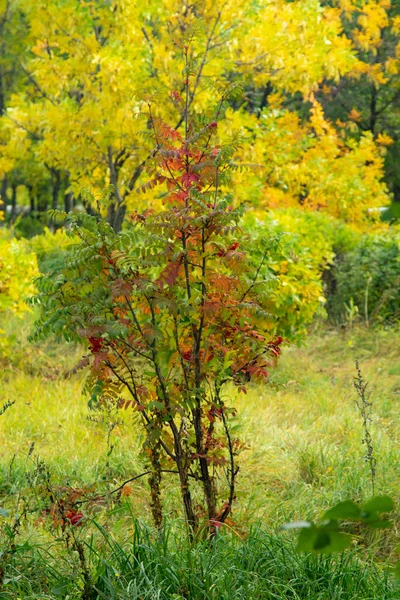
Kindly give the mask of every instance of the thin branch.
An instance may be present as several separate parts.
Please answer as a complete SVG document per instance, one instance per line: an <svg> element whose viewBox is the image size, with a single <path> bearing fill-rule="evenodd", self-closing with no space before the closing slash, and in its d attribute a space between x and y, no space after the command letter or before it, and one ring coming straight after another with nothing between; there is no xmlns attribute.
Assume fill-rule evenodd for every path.
<svg viewBox="0 0 400 600"><path fill-rule="evenodd" d="M240 303L242 303L246 297L250 292L256 284L259 274L264 263L267 257L268 252L270 248L269 245L265 250L262 258L254 276L252 282L248 288L243 294L239 302Z"/></svg>

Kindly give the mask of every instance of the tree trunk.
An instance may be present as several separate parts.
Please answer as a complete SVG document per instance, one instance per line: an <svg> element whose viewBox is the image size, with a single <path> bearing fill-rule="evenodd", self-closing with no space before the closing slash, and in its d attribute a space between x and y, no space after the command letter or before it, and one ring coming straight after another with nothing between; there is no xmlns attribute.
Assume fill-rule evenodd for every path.
<svg viewBox="0 0 400 600"><path fill-rule="evenodd" d="M112 219L113 220L109 221L115 232L118 233L121 231L124 218L126 212L126 208L125 204L117 204L117 206L114 206L113 209Z"/></svg>
<svg viewBox="0 0 400 600"><path fill-rule="evenodd" d="M35 198L33 194L33 187L29 185L27 185L28 194L30 206L30 213L31 215L34 213L35 209Z"/></svg>
<svg viewBox="0 0 400 600"><path fill-rule="evenodd" d="M55 211L58 207L58 202L61 183L60 171L56 169L52 169L51 173L52 183L52 207Z"/></svg>
<svg viewBox="0 0 400 600"><path fill-rule="evenodd" d="M126 212L126 206L119 190L118 173L118 168L114 160L112 147L108 147L108 163L110 178L110 182L113 188L112 199L110 198L111 203L108 212L108 221L116 233L121 232L123 220Z"/></svg>
<svg viewBox="0 0 400 600"><path fill-rule="evenodd" d="M4 92L3 75L1 71L0 72L0 116L2 116L4 114L5 110L5 96Z"/></svg>
<svg viewBox="0 0 400 600"><path fill-rule="evenodd" d="M161 531L163 524L163 515L161 499L161 476L160 453L160 445L157 443L152 449L150 460L151 460L151 470L152 472L149 481L151 496L151 507L153 519L156 528Z"/></svg>
<svg viewBox="0 0 400 600"><path fill-rule="evenodd" d="M52 201L51 208L56 211L58 207L59 194L61 186L61 175L59 170L51 168L50 171L51 175L52 195ZM49 224L49 229L54 233L57 229L55 221L52 219Z"/></svg>
<svg viewBox="0 0 400 600"><path fill-rule="evenodd" d="M369 128L373 135L375 135L375 131L377 120L378 115L377 110L377 103L378 91L374 84L371 89L370 112L370 119Z"/></svg>
<svg viewBox="0 0 400 600"><path fill-rule="evenodd" d="M124 218L126 211L126 205L123 203L116 200L112 199L108 209L107 221L112 227L117 234L121 231Z"/></svg>
<svg viewBox="0 0 400 600"><path fill-rule="evenodd" d="M216 502L214 486L211 475L210 476L209 466L206 454L207 450L204 446L203 439L203 433L201 421L201 417L200 400L197 400L198 406L193 412L193 419L196 438L196 449L199 456L199 462L204 493L207 506L209 524L212 531L213 527L212 523L215 519L216 515Z"/></svg>
<svg viewBox="0 0 400 600"><path fill-rule="evenodd" d="M4 211L5 213L6 207L7 193L7 189L8 185L7 176L4 176L4 177L1 182L0 191L0 211Z"/></svg>
<svg viewBox="0 0 400 600"><path fill-rule="evenodd" d="M16 184L12 184L11 189L12 189L11 204L11 220L13 221L15 218L17 210L17 186Z"/></svg>
<svg viewBox="0 0 400 600"><path fill-rule="evenodd" d="M196 533L197 529L197 521L195 513L194 514L193 504L190 491L189 482L189 478L186 472L186 469L182 469L178 466L179 475L180 481L181 494L184 506L185 515L191 538Z"/></svg>
<svg viewBox="0 0 400 600"><path fill-rule="evenodd" d="M69 213L72 209L72 194L73 193L69 192L64 195L64 209L66 213Z"/></svg>

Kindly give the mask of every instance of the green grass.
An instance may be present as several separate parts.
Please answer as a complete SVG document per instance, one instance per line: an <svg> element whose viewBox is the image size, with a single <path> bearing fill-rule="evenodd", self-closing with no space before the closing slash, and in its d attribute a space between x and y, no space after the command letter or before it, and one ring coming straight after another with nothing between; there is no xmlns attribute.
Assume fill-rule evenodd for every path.
<svg viewBox="0 0 400 600"><path fill-rule="evenodd" d="M296 556L292 548L293 533L282 538L276 533L281 524L294 519L317 518L329 506L345 497L360 500L370 497L369 470L363 459L361 420L357 412L352 379L355 373L354 362L358 358L364 376L370 383L374 419L371 427L377 461L377 490L399 500L398 446L400 426L397 416L400 399L399 369L400 343L398 330L356 329L352 331L330 331L311 335L304 348L286 348L269 386L252 388L245 396L230 390L231 400L239 409L233 432L246 444L240 458L237 500L230 529L213 549L203 544L189 549L179 537L181 512L171 477L165 484L164 502L168 519L173 522L168 545L155 540L146 529L134 527L137 517L149 523L146 480L137 480L122 505L110 503L95 516L100 528L88 524L79 531L90 565L91 578L100 591L92 598L168 598L219 599L231 598L390 599L400 597L398 586L385 575L384 565L394 559L394 549L400 536L397 518L393 530L373 534L359 532L353 552L335 559ZM75 375L66 379L63 375L76 361L80 350L52 344L34 346L27 343L28 321L9 322L8 331L16 331L11 366L4 368L0 380L0 400L16 402L0 419L0 506L14 507L16 497L26 492L26 474L34 472L34 455L41 456L50 470L53 486L92 486L100 491L110 489L144 469L137 455L142 441L136 434L129 411L122 411L107 443L108 423L97 415L97 422L88 419L87 399L82 396L82 376ZM53 538L31 517L22 523L7 585L0 593L0 599L66 597L63 581L71 582L70 599L81 598L81 570L75 553L72 562L61 541ZM254 524L258 524L244 541L240 538ZM380 566L371 566L370 557Z"/></svg>
<svg viewBox="0 0 400 600"><path fill-rule="evenodd" d="M103 543L95 546L91 538L84 542L87 564L90 568L89 594L86 598L114 600L255 600L289 599L294 600L396 600L400 592L400 586L385 572L370 564L363 563L351 553L333 558L297 555L289 541L277 536L253 527L244 540L228 532L219 536L211 543L200 543L195 546L188 544L187 539L174 535L172 528L166 527L162 536L153 533L137 522L132 536L126 538L123 544L118 544L105 529L99 528ZM29 546L19 549L9 569L9 582L0 596L2 600L19 598L41 600L60 597L76 600L82 597L83 582L76 553L67 561L55 556L55 547L46 553L38 547Z"/></svg>

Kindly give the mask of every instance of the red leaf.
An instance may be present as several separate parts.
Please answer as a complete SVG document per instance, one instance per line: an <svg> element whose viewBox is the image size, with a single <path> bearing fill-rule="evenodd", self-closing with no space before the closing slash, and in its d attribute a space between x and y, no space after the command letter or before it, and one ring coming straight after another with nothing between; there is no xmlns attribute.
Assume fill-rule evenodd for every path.
<svg viewBox="0 0 400 600"><path fill-rule="evenodd" d="M72 526L78 526L82 525L82 521L84 518L84 514L75 510L67 510L65 514L66 519L70 522Z"/></svg>
<svg viewBox="0 0 400 600"><path fill-rule="evenodd" d="M102 338L90 337L88 337L90 344L89 348L93 354L100 353L103 348L104 341Z"/></svg>
<svg viewBox="0 0 400 600"><path fill-rule="evenodd" d="M179 275L179 269L180 271L181 262L173 261L168 264L156 282L159 288L162 289L166 285L169 287L173 285L176 281Z"/></svg>
<svg viewBox="0 0 400 600"><path fill-rule="evenodd" d="M196 184L200 180L199 176L193 173L185 173L182 177L182 182L183 186L187 189L191 187Z"/></svg>

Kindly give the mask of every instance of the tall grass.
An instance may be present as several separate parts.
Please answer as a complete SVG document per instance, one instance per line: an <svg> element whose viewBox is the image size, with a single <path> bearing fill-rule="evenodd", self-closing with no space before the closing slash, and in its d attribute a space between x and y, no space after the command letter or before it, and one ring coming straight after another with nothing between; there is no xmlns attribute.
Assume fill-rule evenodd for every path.
<svg viewBox="0 0 400 600"><path fill-rule="evenodd" d="M351 553L333 558L300 555L295 552L291 543L282 537L270 534L253 526L244 540L229 532L218 535L215 540L192 545L172 527L166 527L161 534L157 534L137 522L131 536L119 544L104 527L97 525L99 537L86 539L85 551L90 570L90 591L84 600L265 600L269 599L312 600L393 600L399 597L400 586L383 571L370 564L362 563ZM0 595L1 600L31 599L40 600L60 597L72 600L82 598L83 583L76 560L54 553L51 547L45 549L28 543L18 548L7 574L7 583Z"/></svg>
<svg viewBox="0 0 400 600"><path fill-rule="evenodd" d="M123 600L140 599L209 599L308 598L312 600L359 599L400 599L400 589L383 568L372 565L371 555L377 564L390 562L400 531L398 520L393 529L376 535L359 533L354 551L335 558L306 557L295 554L289 538L276 533L282 523L300 518L315 519L330 505L346 497L361 501L370 495L370 477L364 461L362 422L357 413L352 382L357 357L372 393L374 415L371 428L377 458L375 491L386 493L399 501L398 445L400 429L398 418L400 337L396 330L353 329L347 332L334 331L312 336L304 347L286 349L268 387L253 387L246 396L234 393L227 400L239 408L233 434L244 442L240 463L237 500L232 517L232 532L224 531L212 545L202 542L194 547L189 546L176 522L182 515L174 490L173 475L167 475L162 499L169 519L173 524L159 537L144 525L134 524L137 519L149 523L146 478L136 481L124 503L111 502L101 512L88 515L96 521L79 531L90 573L90 598ZM76 360L78 352L65 346L31 346L26 340L29 323L18 321L3 325L16 336L14 359L0 373L0 396L3 401L16 401L0 419L0 507L13 508L17 497L28 493L27 476L33 468L29 450L32 446L51 470L53 485L90 486L104 493L145 469L137 454L143 440L136 435L130 411L122 411L107 443L108 423L104 419L88 420L87 399L82 396L82 376L63 377ZM64 541L38 526L35 515L28 515L12 550L0 599L84 599L82 570L76 550L67 551ZM0 516L2 528L9 522Z"/></svg>

